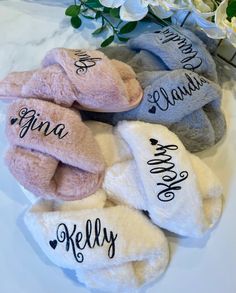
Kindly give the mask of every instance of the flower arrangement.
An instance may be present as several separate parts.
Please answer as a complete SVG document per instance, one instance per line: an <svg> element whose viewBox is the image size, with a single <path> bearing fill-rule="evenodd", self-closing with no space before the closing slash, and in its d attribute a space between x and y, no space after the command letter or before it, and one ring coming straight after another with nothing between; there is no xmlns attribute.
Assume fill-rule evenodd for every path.
<svg viewBox="0 0 236 293"><path fill-rule="evenodd" d="M104 47L109 45L116 39L122 42L129 40L126 35L136 28L138 22L146 21L148 18L162 25L169 25L175 20L181 19L183 12L191 12L192 22L203 30L210 37L214 39L219 39L228 38L231 43L236 47L236 0L149 0L92 0L76 1L66 9L65 14L71 17L71 23L74 28L79 28L82 23L82 19L85 18L97 20L101 20L101 26L92 33L96 36L106 30L110 31L109 36L102 42L101 46Z"/></svg>

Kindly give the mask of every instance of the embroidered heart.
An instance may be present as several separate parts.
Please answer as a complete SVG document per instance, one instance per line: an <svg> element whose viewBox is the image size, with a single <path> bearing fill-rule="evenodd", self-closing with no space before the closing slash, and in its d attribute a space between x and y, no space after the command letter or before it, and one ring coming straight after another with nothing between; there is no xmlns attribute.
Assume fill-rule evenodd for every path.
<svg viewBox="0 0 236 293"><path fill-rule="evenodd" d="M17 120L19 119L17 118L12 118L10 121L11 125L14 125Z"/></svg>
<svg viewBox="0 0 236 293"><path fill-rule="evenodd" d="M151 107L153 108L150 108L148 112L152 114L155 114L156 112L156 107L154 106Z"/></svg>
<svg viewBox="0 0 236 293"><path fill-rule="evenodd" d="M158 140L152 138L150 139L151 145L156 145L158 142Z"/></svg>
<svg viewBox="0 0 236 293"><path fill-rule="evenodd" d="M53 240L49 241L50 246L54 249L57 247L57 240L55 240L51 241Z"/></svg>

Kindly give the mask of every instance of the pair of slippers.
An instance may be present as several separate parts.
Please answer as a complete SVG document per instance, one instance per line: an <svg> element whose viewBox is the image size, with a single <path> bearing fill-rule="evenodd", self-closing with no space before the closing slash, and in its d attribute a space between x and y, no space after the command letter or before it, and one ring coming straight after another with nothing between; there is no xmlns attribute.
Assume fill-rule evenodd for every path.
<svg viewBox="0 0 236 293"><path fill-rule="evenodd" d="M169 27L155 33L143 34L136 38L132 39L128 42L128 47L116 47L101 49L107 56L123 61L130 65L135 71L144 91L144 95L140 105L131 110L120 113L106 114L108 113L94 113L84 112L84 118L90 120L92 119L116 125L119 121L126 120L135 120L165 125L179 137L189 151L196 152L204 150L214 145L221 139L225 132L226 127L224 115L221 110L221 98L222 94L221 89L217 83L217 75L215 63L211 56L200 39L191 32L182 28L178 28L177 31Z"/></svg>
<svg viewBox="0 0 236 293"><path fill-rule="evenodd" d="M99 188L103 180L105 165L98 147L89 130L81 120L80 114L77 108L88 109L95 111L122 111L135 107L141 100L143 92L134 72L131 67L118 60L110 60L102 53L98 51L59 49L52 49L44 58L41 69L33 71L10 73L0 84L0 96L2 100L13 101L9 108L6 134L11 144L5 160L11 172L23 186L38 196L68 200L80 199L93 193Z"/></svg>
<svg viewBox="0 0 236 293"><path fill-rule="evenodd" d="M147 284L161 276L166 269L169 262L169 251L167 239L159 227L164 228L179 235L194 238L201 237L208 231L213 228L220 216L222 207L222 188L218 180L210 169L197 157L186 150L178 138L165 127L141 122L122 122L115 128L107 124L91 121L85 123L93 134L108 167L105 172L105 178L101 189L89 197L76 201L70 201L40 200L25 213L25 222L37 243L52 262L61 267L67 269L75 270L78 281L90 288L110 292L130 292Z"/></svg>

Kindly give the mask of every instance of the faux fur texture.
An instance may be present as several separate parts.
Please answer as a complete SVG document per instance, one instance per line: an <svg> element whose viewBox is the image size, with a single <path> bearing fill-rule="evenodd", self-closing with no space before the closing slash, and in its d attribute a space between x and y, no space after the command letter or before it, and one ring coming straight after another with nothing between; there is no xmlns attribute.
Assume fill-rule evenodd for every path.
<svg viewBox="0 0 236 293"><path fill-rule="evenodd" d="M125 204L138 209L147 211L152 221L159 226L180 235L191 237L201 237L215 225L221 215L222 203L222 187L218 179L210 169L197 157L189 153L184 147L176 135L170 132L166 127L159 125L155 125L142 122L130 122L124 121L119 123L112 135L117 135L124 140L129 148L131 156L126 155L123 160L114 158L113 165L110 160L110 166L106 171L103 187L108 194L110 199L119 204ZM100 122L100 132L99 137L95 135L95 139L101 138L102 126ZM103 144L103 148L110 148L110 144ZM104 131L108 127L104 124Z"/></svg>
<svg viewBox="0 0 236 293"><path fill-rule="evenodd" d="M139 106L132 110L126 112L114 114L112 122L114 124L122 120L137 120L169 126L174 123L179 122L186 116L201 108L215 100L220 100L222 95L221 88L216 84L204 78L193 72L182 69L181 70L165 71L147 71L143 72L138 75L140 81L144 89L144 97ZM152 107L155 109L153 114Z"/></svg>
<svg viewBox="0 0 236 293"><path fill-rule="evenodd" d="M43 68L37 70L26 72L17 72L9 74L4 80L0 82L0 95L2 99L13 99L17 97L29 98L28 97L47 100L69 107L73 106L88 109L94 111L116 112L123 111L133 108L139 103L142 98L143 94L142 88L136 78L136 75L130 66L117 60L110 60L101 52L95 51L76 50L57 48L48 52L42 62Z"/></svg>
<svg viewBox="0 0 236 293"><path fill-rule="evenodd" d="M167 240L161 230L153 225L143 214L139 212L124 206L115 206L105 207L101 207L102 200L98 200L99 206L95 208L91 201L80 208L80 204L85 200L81 200L76 206L71 203L69 207L63 208L63 204L57 205L49 201L41 201L28 210L25 216L25 221L27 226L37 243L52 262L61 267L76 270L77 277L80 282L84 283L87 287L110 292L121 292L128 291L139 288L157 278L163 273L167 266L169 259L169 252Z"/></svg>
<svg viewBox="0 0 236 293"><path fill-rule="evenodd" d="M102 49L110 58L115 58L124 61L125 57L127 63L133 67L137 74L137 77L144 90L144 96L140 104L135 108L131 110L118 113L93 113L85 112L82 114L84 119L100 121L114 125L123 120L138 121L161 124L166 126L179 137L187 149L192 152L198 152L206 149L214 145L225 135L226 123L221 107L221 103L222 91L218 84L203 76L202 74L208 75L203 69L203 64L211 63L213 68L215 68L215 64L208 52L205 56L206 49L202 42L195 36L193 44L188 44L189 39L178 41L179 37L169 33L168 40L175 42L173 47L180 46L180 50L183 50L182 56L184 61L189 62L185 69L176 69L171 71L164 62L166 57L171 62L175 62L176 54L172 52L172 48L164 50L160 43L165 58L161 59L163 55L159 56L153 48L156 46L155 38L156 34L149 34L152 40L149 44L148 38L145 34L137 38L142 38L141 42L137 42L137 46L144 48L134 54L136 47L131 46L133 50L122 46ZM191 68L197 65L193 62L198 62L202 65L195 70ZM130 44L136 44L136 39L131 39ZM190 40L193 33L189 32ZM183 33L189 35L184 29ZM203 73L198 74L198 70Z"/></svg>
<svg viewBox="0 0 236 293"><path fill-rule="evenodd" d="M6 162L11 172L24 187L39 196L60 198L66 200L73 200L82 198L95 192L102 183L105 165L100 149L93 137L91 132L81 120L79 113L45 101L30 99L21 99L12 103L9 107L6 129L6 134L12 146L6 154Z"/></svg>
<svg viewBox="0 0 236 293"><path fill-rule="evenodd" d="M102 52L111 59L116 59L126 63L131 66L136 73L139 73L145 71L151 71L168 70L168 68L162 60L157 56L148 51L144 50L139 50L141 51L137 52L125 46L119 46L117 47L110 47L100 48L99 50Z"/></svg>
<svg viewBox="0 0 236 293"><path fill-rule="evenodd" d="M93 135L101 150L103 156L106 163L106 166L111 166L115 163L121 162L125 160L133 158L132 157L132 155L128 146L124 140L119 136L114 132L116 132L115 128L108 124L102 123L95 121L85 121L86 126L90 129Z"/></svg>
<svg viewBox="0 0 236 293"><path fill-rule="evenodd" d="M159 57L165 63L168 68L172 70L177 69L184 69L191 70L200 74L213 81L217 82L217 75L216 66L214 61L210 54L205 47L203 43L195 34L188 30L181 27L176 27L175 29L169 26L161 29L154 33L150 33L142 34L139 36L128 41L128 45L131 49L136 50L145 50L150 52Z"/></svg>

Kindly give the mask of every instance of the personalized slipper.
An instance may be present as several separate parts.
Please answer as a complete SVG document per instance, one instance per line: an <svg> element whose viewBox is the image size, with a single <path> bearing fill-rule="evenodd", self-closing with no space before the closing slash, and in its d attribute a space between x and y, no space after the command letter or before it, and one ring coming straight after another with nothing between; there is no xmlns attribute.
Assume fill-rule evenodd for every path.
<svg viewBox="0 0 236 293"><path fill-rule="evenodd" d="M132 110L125 112L115 114L112 122L116 123L121 120L139 120L152 123L162 124L168 126L174 123L178 122L186 116L208 104L214 100L220 99L222 94L219 86L211 81L196 73L181 69L181 70L149 72L149 71L138 74L138 77L144 89L144 96L142 101L139 106Z"/></svg>
<svg viewBox="0 0 236 293"><path fill-rule="evenodd" d="M48 100L69 107L74 106L83 109L88 109L91 111L115 112L124 111L136 107L142 99L143 93L135 74L131 67L117 60L110 60L101 52L95 51L76 50L57 48L48 52L42 62L43 68L29 72L19 72L9 74L4 80L0 82L0 95L2 99L13 99L16 97L34 98Z"/></svg>
<svg viewBox="0 0 236 293"><path fill-rule="evenodd" d="M222 188L220 183L213 173L200 159L186 151L179 139L164 126L150 124L142 122L127 122L125 121L118 124L116 130L128 145L133 156L133 159L128 159L121 162L115 163L110 167L106 171L103 187L109 195L109 198L118 203L122 203L148 212L152 221L159 226L180 235L191 237L200 237L216 224L221 214L222 204Z"/></svg>
<svg viewBox="0 0 236 293"><path fill-rule="evenodd" d="M48 197L54 197L66 200L73 200L82 198L95 192L102 183L105 165L99 148L90 131L81 120L79 113L45 101L30 99L20 99L10 104L8 114L8 119L6 127L6 134L12 146L6 156L6 162L11 172L24 187L39 196Z"/></svg>
<svg viewBox="0 0 236 293"><path fill-rule="evenodd" d="M174 28L170 26L162 28L162 29L154 33L150 33L142 34L135 38L129 39L128 45L131 49L138 50L145 50L150 52L157 56L165 63L168 68L172 70L179 69L184 69L193 71L200 74L204 76L210 80L217 82L217 74L215 62L203 43L195 34L188 30L181 27Z"/></svg>
<svg viewBox="0 0 236 293"><path fill-rule="evenodd" d="M161 275L166 268L169 260L169 252L167 240L161 230L152 224L146 216L139 212L124 206L117 206L89 207L90 203L83 209L79 208L79 203L74 207L72 203L69 208L64 209L62 204L55 206L54 202L50 201L41 201L29 209L25 216L25 222L33 237L38 244L51 261L60 267L75 270L79 281L85 284L87 287L110 292L123 292L123 290L134 289L138 288L152 281Z"/></svg>
<svg viewBox="0 0 236 293"><path fill-rule="evenodd" d="M220 108L222 91L220 87L206 78L188 70L180 69L171 71L145 71L138 74L138 78L144 90L144 96L141 103L136 108L129 111L118 113L108 114L95 113L87 114L87 118L105 122L115 125L120 121L125 120L141 121L165 125L172 131L177 134L188 150L192 152L201 151L215 144L221 139L225 132L226 126L224 116Z"/></svg>

